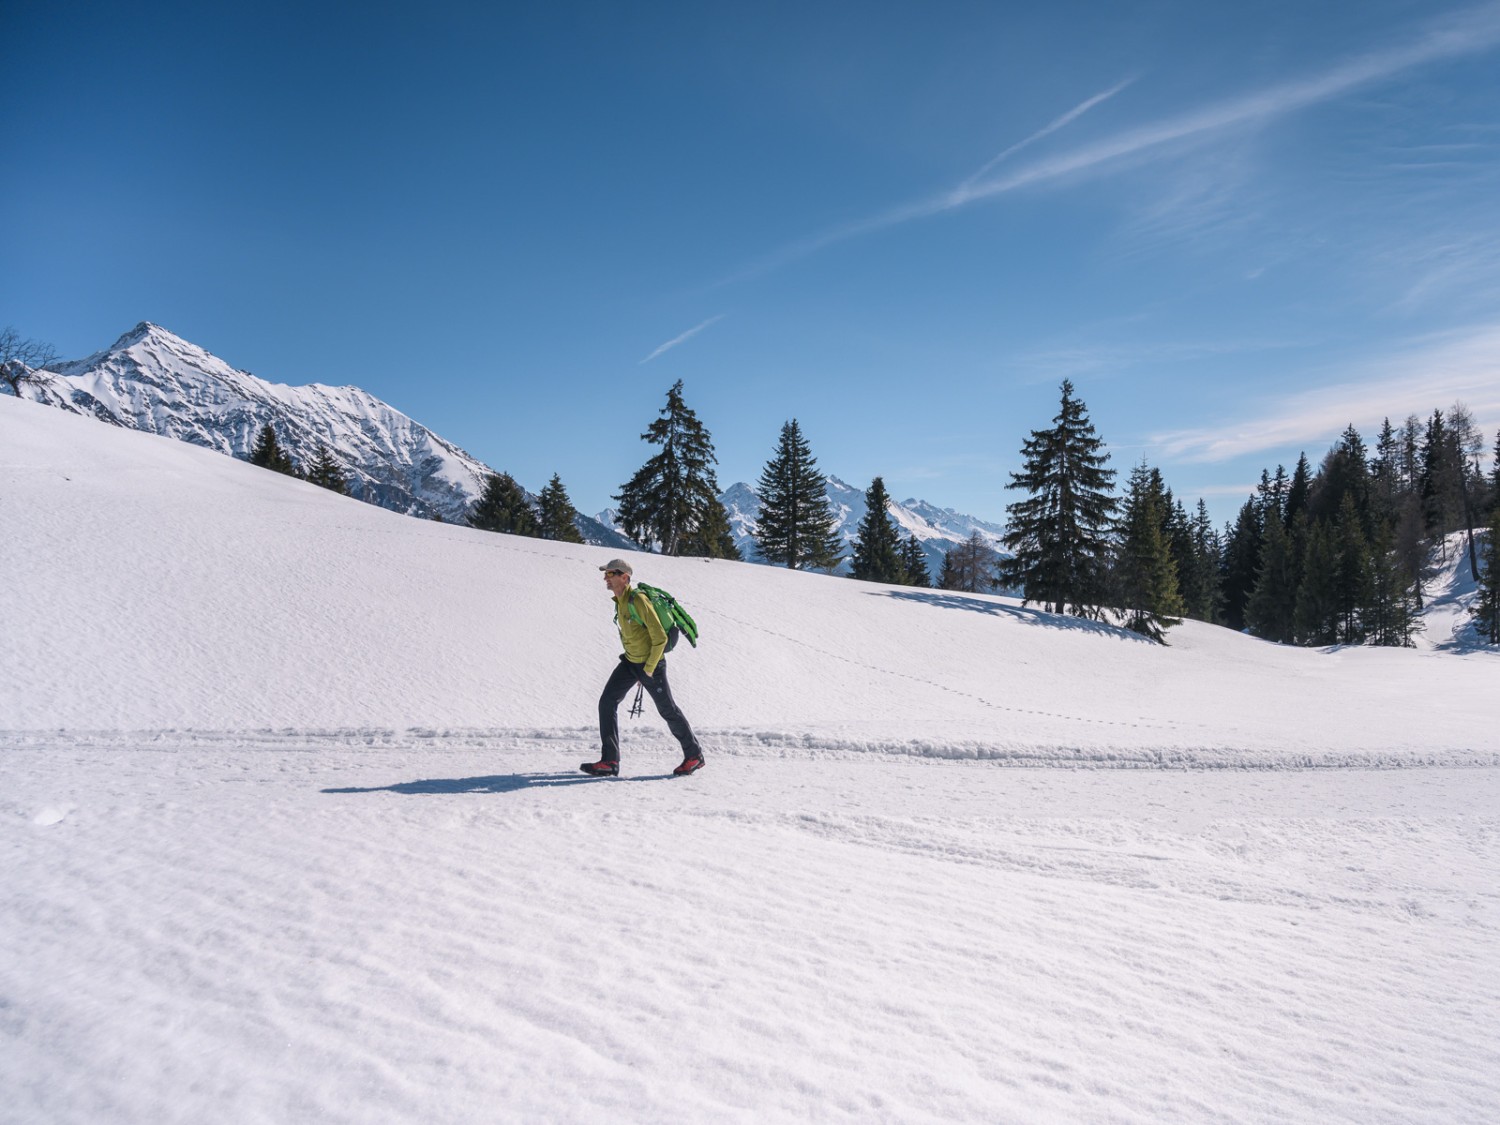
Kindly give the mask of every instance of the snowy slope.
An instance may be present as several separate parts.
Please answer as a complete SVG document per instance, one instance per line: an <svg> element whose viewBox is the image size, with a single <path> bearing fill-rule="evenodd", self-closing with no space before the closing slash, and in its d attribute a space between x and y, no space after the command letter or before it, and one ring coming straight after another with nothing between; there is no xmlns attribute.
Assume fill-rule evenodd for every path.
<svg viewBox="0 0 1500 1125"><path fill-rule="evenodd" d="M392 407L357 387L291 386L267 382L226 362L159 326L143 321L102 352L59 367L50 385L26 388L26 397L117 425L181 440L239 458L247 458L262 428L269 423L300 465L310 464L320 443L328 445L345 469L352 496L397 511L461 523L492 469ZM580 527L588 541L623 546L623 541L585 519Z"/></svg>
<svg viewBox="0 0 1500 1125"><path fill-rule="evenodd" d="M1206 626L1174 630L1170 649L990 597L941 595L740 564L640 557L640 575L680 594L704 629L701 647L668 657L675 691L707 747L708 768L686 781L665 778L677 753L657 718L623 720L626 768L619 779L585 779L596 690L618 652L597 567L608 553L407 519L187 445L0 397L0 623L8 659L0 690L0 1119L19 1121L1020 1121L1453 1122L1500 1118L1500 853L1500 736L1493 718L1500 658L1485 652L1284 649Z"/></svg>

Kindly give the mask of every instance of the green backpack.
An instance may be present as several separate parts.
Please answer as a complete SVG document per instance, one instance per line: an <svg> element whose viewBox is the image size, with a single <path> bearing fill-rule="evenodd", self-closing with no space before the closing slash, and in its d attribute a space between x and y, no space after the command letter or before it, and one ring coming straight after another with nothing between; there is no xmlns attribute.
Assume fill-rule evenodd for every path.
<svg viewBox="0 0 1500 1125"><path fill-rule="evenodd" d="M643 583L633 586L633 592L647 596L667 634L666 650L670 651L675 645L680 636L685 636L692 647L696 647L699 632L695 621L669 592ZM635 607L633 596L628 605L630 616L644 627L644 622Z"/></svg>

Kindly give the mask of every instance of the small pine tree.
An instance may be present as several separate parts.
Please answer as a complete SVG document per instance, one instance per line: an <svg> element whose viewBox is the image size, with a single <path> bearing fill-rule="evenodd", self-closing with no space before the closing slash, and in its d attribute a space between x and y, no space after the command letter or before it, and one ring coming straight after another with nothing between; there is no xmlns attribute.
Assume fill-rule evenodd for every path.
<svg viewBox="0 0 1500 1125"><path fill-rule="evenodd" d="M1132 470L1128 485L1116 554L1114 580L1126 628L1164 644L1166 629L1180 623L1183 607L1177 584L1176 569L1168 545L1159 476L1154 479L1152 470L1143 462Z"/></svg>
<svg viewBox="0 0 1500 1125"><path fill-rule="evenodd" d="M311 483L343 495L349 495L348 484L341 467L331 451L325 444L320 442L318 446L306 478Z"/></svg>
<svg viewBox="0 0 1500 1125"><path fill-rule="evenodd" d="M902 561L906 576L906 584L917 587L931 588L931 579L926 562L925 553L920 543L913 533L905 542L902 549Z"/></svg>
<svg viewBox="0 0 1500 1125"><path fill-rule="evenodd" d="M688 557L719 558L742 562L742 557L734 538L727 511L721 501L716 498L706 508L697 526L684 536L679 547L679 554Z"/></svg>
<svg viewBox="0 0 1500 1125"><path fill-rule="evenodd" d="M887 512L890 500L881 477L876 476L866 494L867 513L860 523L853 547L852 577L860 580L896 584L905 584L906 574L902 559L901 540Z"/></svg>
<svg viewBox="0 0 1500 1125"><path fill-rule="evenodd" d="M577 525L578 515L559 476L555 473L548 484L538 495L538 534L540 538L560 542L583 543L584 539Z"/></svg>
<svg viewBox="0 0 1500 1125"><path fill-rule="evenodd" d="M532 537L537 537L539 529L532 509L519 485L508 473L492 474L486 481L484 490L468 518L470 526L483 530Z"/></svg>
<svg viewBox="0 0 1500 1125"><path fill-rule="evenodd" d="M1404 566L1396 546L1396 533L1389 522L1378 526L1375 543L1371 544L1370 600L1366 610L1366 636L1371 645L1392 647L1410 647L1413 635L1421 629L1420 606L1414 579Z"/></svg>
<svg viewBox="0 0 1500 1125"><path fill-rule="evenodd" d="M263 427L257 440L250 451L250 463L287 475L296 476L297 470L292 459L279 443L274 428L267 422Z"/></svg>
<svg viewBox="0 0 1500 1125"><path fill-rule="evenodd" d="M835 531L836 521L829 507L825 477L817 468L815 460L795 418L783 425L775 456L765 465L759 482L761 505L757 520L756 541L760 555L767 561L795 569L807 567L831 570L841 561L842 541Z"/></svg>
<svg viewBox="0 0 1500 1125"><path fill-rule="evenodd" d="M1222 612L1225 624L1236 632L1246 628L1245 611L1258 578L1264 534L1261 521L1261 510L1252 496L1242 507L1234 527L1226 529L1221 559L1220 587L1222 596Z"/></svg>

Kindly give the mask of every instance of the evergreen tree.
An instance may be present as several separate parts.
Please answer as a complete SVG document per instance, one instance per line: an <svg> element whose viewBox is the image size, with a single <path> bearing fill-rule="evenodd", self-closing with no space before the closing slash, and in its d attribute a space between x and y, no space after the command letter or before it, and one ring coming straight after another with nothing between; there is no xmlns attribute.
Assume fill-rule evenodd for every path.
<svg viewBox="0 0 1500 1125"><path fill-rule="evenodd" d="M1421 450L1420 485L1426 535L1440 539L1459 525L1461 505L1459 498L1459 477L1463 470L1458 448L1441 410L1435 410L1427 425Z"/></svg>
<svg viewBox="0 0 1500 1125"><path fill-rule="evenodd" d="M904 585L906 578L901 540L888 514L889 497L881 477L876 476L866 494L867 513L860 524L853 546L852 577L862 580Z"/></svg>
<svg viewBox="0 0 1500 1125"><path fill-rule="evenodd" d="M1177 583L1176 569L1168 545L1160 479L1143 462L1132 470L1128 483L1114 573L1115 589L1125 616L1125 627L1164 644L1166 629L1179 623L1184 610Z"/></svg>
<svg viewBox="0 0 1500 1125"><path fill-rule="evenodd" d="M583 543L584 539L577 525L578 513L571 501L559 475L555 474L538 496L538 536L544 539L562 542Z"/></svg>
<svg viewBox="0 0 1500 1125"><path fill-rule="evenodd" d="M328 447L320 442L306 479L311 483L343 495L349 495L349 488L341 467Z"/></svg>
<svg viewBox="0 0 1500 1125"><path fill-rule="evenodd" d="M1292 538L1278 519L1267 524L1257 582L1246 606L1247 623L1253 635L1287 645L1295 640L1295 615L1297 591Z"/></svg>
<svg viewBox="0 0 1500 1125"><path fill-rule="evenodd" d="M1315 522L1332 522L1338 519L1345 495L1352 497L1362 533L1368 536L1373 526L1370 504L1370 483L1366 449L1362 437L1351 423L1346 429L1339 440L1326 456L1314 481L1309 502L1311 519Z"/></svg>
<svg viewBox="0 0 1500 1125"><path fill-rule="evenodd" d="M1338 642L1345 645L1359 644L1364 638L1364 612L1371 599L1371 564L1369 546L1362 529L1356 499L1352 493L1345 493L1334 533L1335 555L1335 587L1338 616Z"/></svg>
<svg viewBox="0 0 1500 1125"><path fill-rule="evenodd" d="M954 560L956 547L945 551L937 588L945 590L953 590L961 588L957 585L958 578L955 571Z"/></svg>
<svg viewBox="0 0 1500 1125"><path fill-rule="evenodd" d="M716 542L722 529L702 527L707 522L717 521L718 487L713 467L716 463L711 436L683 399L683 384L680 379L668 392L666 405L641 439L661 447L661 452L650 458L617 495L620 525L634 541L668 555L681 555L687 538L697 532L694 543Z"/></svg>
<svg viewBox="0 0 1500 1125"><path fill-rule="evenodd" d="M468 517L469 526L483 530L537 538L539 532L536 517L521 488L508 473L492 474L486 480L484 490Z"/></svg>
<svg viewBox="0 0 1500 1125"><path fill-rule="evenodd" d="M902 554L902 562L906 577L906 585L928 588L932 584L926 562L925 552L914 534L909 536L903 545Z"/></svg>
<svg viewBox="0 0 1500 1125"><path fill-rule="evenodd" d="M1478 597L1472 611L1476 629L1491 645L1500 645L1500 506L1497 506L1490 519L1478 579Z"/></svg>
<svg viewBox="0 0 1500 1125"><path fill-rule="evenodd" d="M1105 599L1112 518L1117 504L1112 494L1114 471L1105 468L1108 458L1081 401L1074 398L1070 380L1061 384L1061 406L1051 429L1033 431L1022 447L1023 471L1012 474L1009 488L1026 490L1028 497L1007 506L1010 528L1003 543L1014 554L1001 565L1001 583L1021 589L1026 602L1037 602L1050 611L1096 616Z"/></svg>
<svg viewBox="0 0 1500 1125"><path fill-rule="evenodd" d="M1312 477L1310 465L1304 452L1300 454L1289 485L1284 510L1284 525L1290 529L1298 513L1306 511L1309 504Z"/></svg>
<svg viewBox="0 0 1500 1125"><path fill-rule="evenodd" d="M1221 547L1219 537L1213 526L1205 501L1200 497L1191 527L1192 540L1189 566L1183 584L1182 590L1187 615L1196 620L1214 623L1218 617L1220 600L1219 581Z"/></svg>
<svg viewBox="0 0 1500 1125"><path fill-rule="evenodd" d="M742 561L742 557L734 538L727 511L721 501L716 496L707 507L699 523L682 538L678 554L687 557L719 558L735 561Z"/></svg>
<svg viewBox="0 0 1500 1125"><path fill-rule="evenodd" d="M1337 586L1337 561L1336 548L1327 525L1310 522L1303 566L1303 578L1298 590L1295 613L1296 636L1299 643L1316 646L1337 644L1339 633L1339 606Z"/></svg>
<svg viewBox="0 0 1500 1125"><path fill-rule="evenodd" d="M1263 538L1260 507L1252 496L1242 507L1235 525L1226 530L1221 563L1222 614L1227 627L1239 632L1246 627L1245 614L1247 604L1258 579Z"/></svg>
<svg viewBox="0 0 1500 1125"><path fill-rule="evenodd" d="M1370 600L1365 612L1365 631L1368 642L1377 646L1410 647L1412 637L1420 628L1420 606L1416 593L1414 581L1403 566L1395 543L1396 535L1390 523L1378 526L1376 539L1371 545Z"/></svg>
<svg viewBox="0 0 1500 1125"><path fill-rule="evenodd" d="M1490 485L1490 501L1492 509L1500 510L1500 430L1497 430L1495 444Z"/></svg>
<svg viewBox="0 0 1500 1125"><path fill-rule="evenodd" d="M1376 454L1370 464L1371 503L1374 526L1393 524L1397 517L1401 493L1400 473L1401 453L1399 437L1387 416L1383 421L1376 445Z"/></svg>
<svg viewBox="0 0 1500 1125"><path fill-rule="evenodd" d="M250 453L250 463L288 475L297 476L297 471L295 465L290 456L279 443L274 428L268 423L263 426L259 436Z"/></svg>
<svg viewBox="0 0 1500 1125"><path fill-rule="evenodd" d="M836 520L829 507L825 477L817 469L816 462L795 418L783 426L775 455L764 467L760 480L761 506L757 521L756 544L761 556L768 561L794 569L809 567L831 570L841 561L842 541L835 530Z"/></svg>

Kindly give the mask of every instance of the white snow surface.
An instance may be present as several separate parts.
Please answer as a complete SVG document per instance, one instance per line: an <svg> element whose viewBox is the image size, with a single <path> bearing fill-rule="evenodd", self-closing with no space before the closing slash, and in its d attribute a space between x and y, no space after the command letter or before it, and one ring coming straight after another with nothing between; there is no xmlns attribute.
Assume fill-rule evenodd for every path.
<svg viewBox="0 0 1500 1125"><path fill-rule="evenodd" d="M171 440L0 397L0 849L0 1121L1221 1121L1476 1122L1500 1119L1500 657L1470 646L1405 650L1283 648L1189 622L1164 647L997 598L885 587L743 564L638 556L638 578L670 588L697 616L703 641L668 657L673 688L706 748L707 767L686 780L666 776L680 755L658 717L622 721L623 776L590 780L575 769L597 752L593 705L619 649L598 567L613 553L413 520Z"/></svg>

